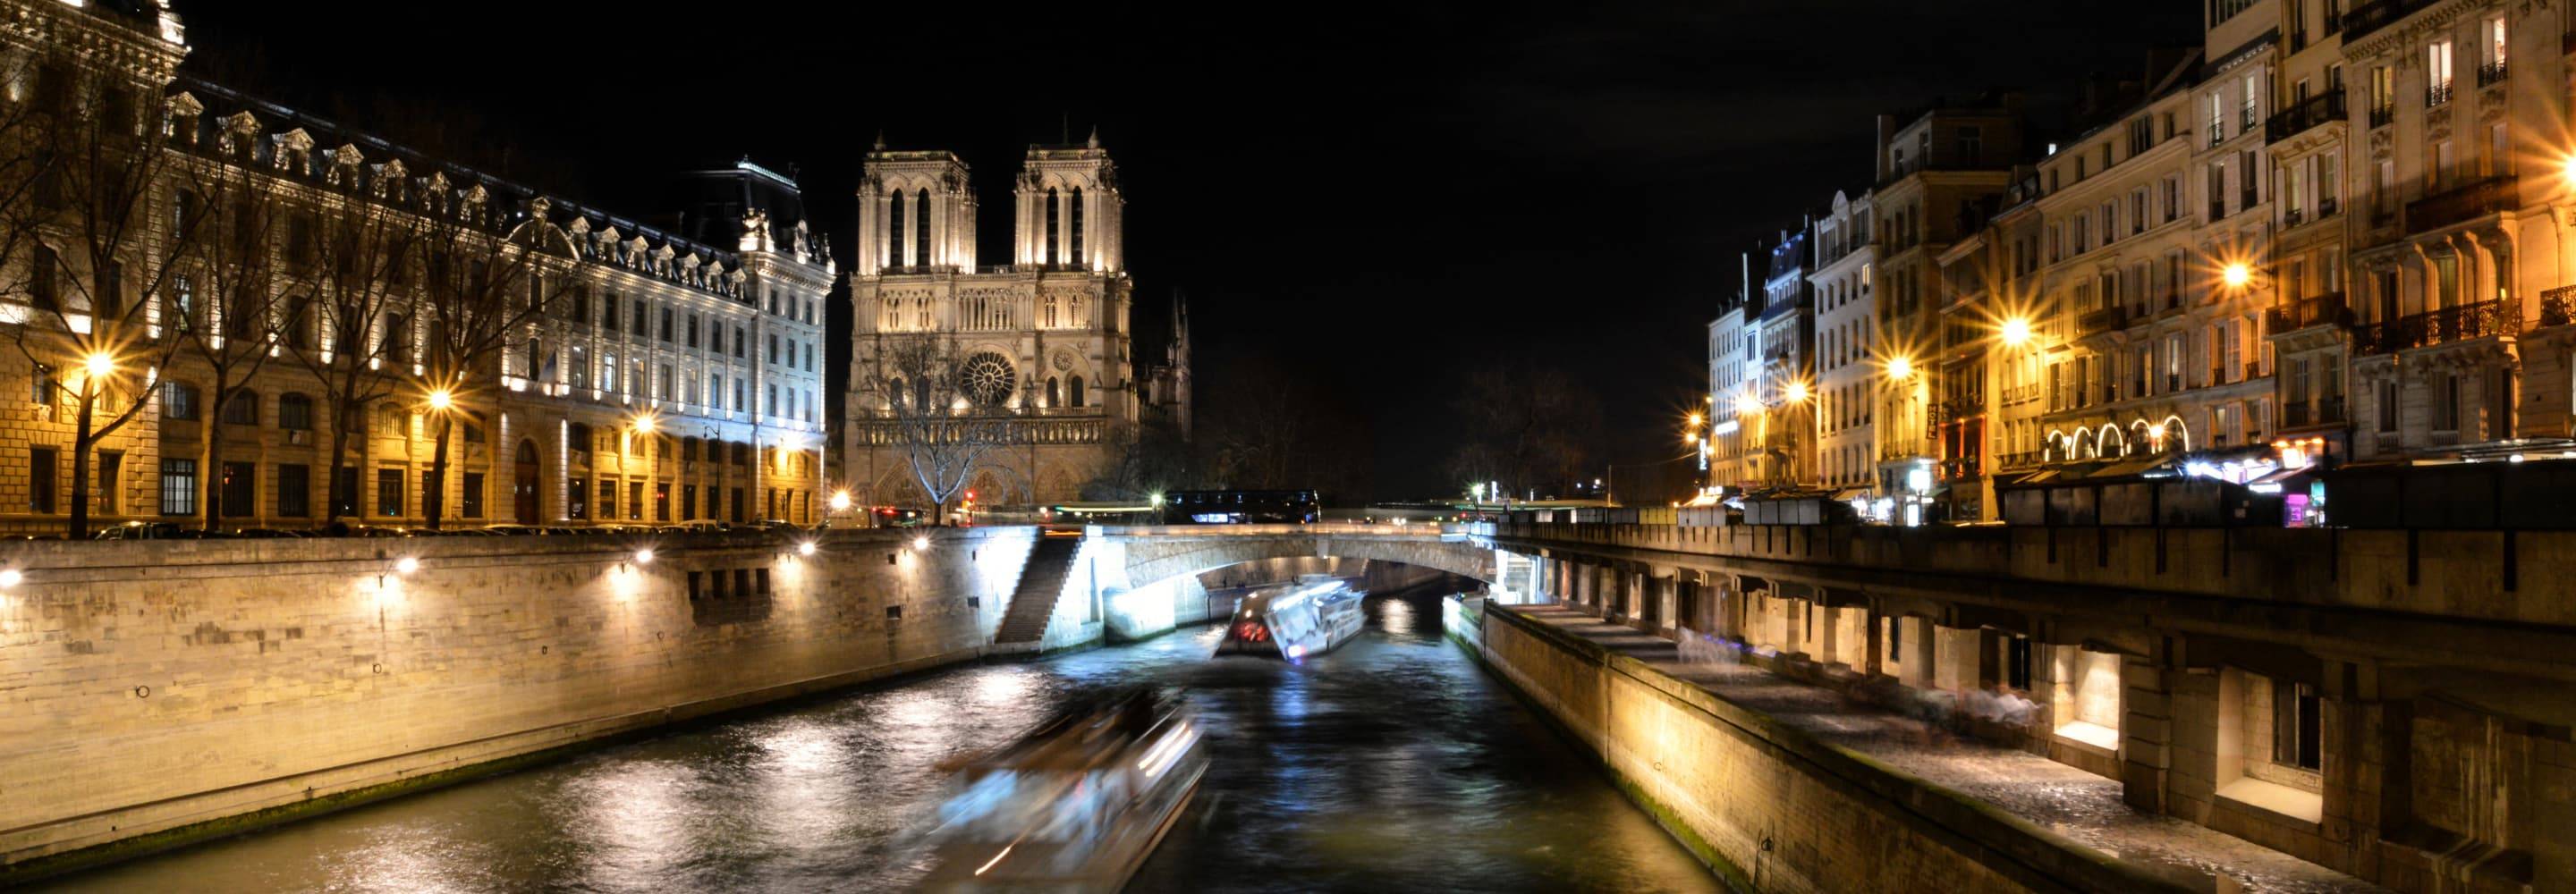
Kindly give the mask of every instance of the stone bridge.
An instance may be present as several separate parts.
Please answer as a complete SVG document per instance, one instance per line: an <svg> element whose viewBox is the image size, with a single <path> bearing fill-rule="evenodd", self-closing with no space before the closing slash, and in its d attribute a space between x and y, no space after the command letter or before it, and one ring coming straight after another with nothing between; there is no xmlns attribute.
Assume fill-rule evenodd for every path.
<svg viewBox="0 0 2576 894"><path fill-rule="evenodd" d="M1496 549L1490 539L1459 525L1324 524L1089 527L1058 585L1054 576L1045 578L1049 592L1020 594L1013 599L1034 598L1033 611L1050 612L1045 631L1030 648L1050 648L1107 634L1127 638L1147 636L1224 611L1198 583L1198 573L1269 559L1314 557L1370 560L1433 569L1482 581L1496 598L1510 601L1532 590L1535 564L1521 555Z"/></svg>

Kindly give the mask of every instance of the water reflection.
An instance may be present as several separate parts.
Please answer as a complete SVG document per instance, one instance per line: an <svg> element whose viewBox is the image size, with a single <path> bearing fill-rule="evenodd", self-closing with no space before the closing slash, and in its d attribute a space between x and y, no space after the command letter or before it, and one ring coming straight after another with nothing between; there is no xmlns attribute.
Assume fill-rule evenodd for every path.
<svg viewBox="0 0 2576 894"><path fill-rule="evenodd" d="M59 881L65 890L422 891L904 890L927 870L919 837L941 793L937 761L1023 730L1077 694L1141 680L1183 687L1206 730L1212 766L1197 798L1131 887L1139 891L1715 890L1712 878L1612 789L1584 758L1442 638L1437 600L1370 596L1371 632L1302 666L1248 658L1208 659L1220 632L1212 627L1038 662L961 667L785 711L603 750L561 764L392 801Z"/></svg>

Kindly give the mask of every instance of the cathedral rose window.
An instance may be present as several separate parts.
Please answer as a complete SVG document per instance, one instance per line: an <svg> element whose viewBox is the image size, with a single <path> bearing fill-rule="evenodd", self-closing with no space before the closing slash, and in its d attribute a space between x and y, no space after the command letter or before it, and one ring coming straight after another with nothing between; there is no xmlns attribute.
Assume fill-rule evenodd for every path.
<svg viewBox="0 0 2576 894"><path fill-rule="evenodd" d="M968 360L961 372L960 381L963 394L976 405L988 407L999 407L1009 399L1014 383L1014 376L1008 361L996 354L979 354Z"/></svg>

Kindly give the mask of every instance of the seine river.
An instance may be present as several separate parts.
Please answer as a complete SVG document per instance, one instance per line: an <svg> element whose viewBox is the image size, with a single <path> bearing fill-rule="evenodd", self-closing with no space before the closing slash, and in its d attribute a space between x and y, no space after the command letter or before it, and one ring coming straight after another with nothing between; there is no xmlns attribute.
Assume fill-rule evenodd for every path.
<svg viewBox="0 0 2576 894"><path fill-rule="evenodd" d="M1082 692L1138 681L1182 686L1210 732L1211 769L1190 808L1129 891L1716 891L1716 880L1627 801L1575 749L1441 635L1438 598L1370 598L1370 630L1352 644L1300 666L1242 658L1209 660L1219 629L1194 627L1156 640L1031 662L960 667L585 754L575 759L198 846L56 881L58 889L109 891L886 891L907 889L926 871L919 833L941 790L937 760L1006 738Z"/></svg>

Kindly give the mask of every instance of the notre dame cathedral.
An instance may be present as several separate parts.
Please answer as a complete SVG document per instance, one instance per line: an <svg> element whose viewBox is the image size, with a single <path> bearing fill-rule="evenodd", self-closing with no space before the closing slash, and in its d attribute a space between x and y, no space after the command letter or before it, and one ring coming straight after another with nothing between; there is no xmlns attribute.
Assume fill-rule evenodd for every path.
<svg viewBox="0 0 2576 894"><path fill-rule="evenodd" d="M978 504L996 507L1080 500L1082 487L1115 460L1120 443L1141 423L1161 422L1188 431L1187 321L1175 302L1172 338L1164 359L1139 378L1132 354L1132 285L1124 263L1124 203L1113 164L1095 134L1081 145L1030 146L1016 184L1011 264L978 264L977 202L966 163L946 150L890 150L880 141L866 157L861 185L857 261L849 276L854 313L850 407L842 470L861 505L924 505L905 452L893 441L889 396L856 387L879 373L888 352L929 339L960 361L958 405L1009 416L1014 435L981 459L969 485Z"/></svg>

